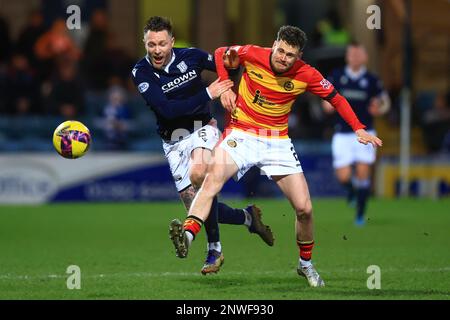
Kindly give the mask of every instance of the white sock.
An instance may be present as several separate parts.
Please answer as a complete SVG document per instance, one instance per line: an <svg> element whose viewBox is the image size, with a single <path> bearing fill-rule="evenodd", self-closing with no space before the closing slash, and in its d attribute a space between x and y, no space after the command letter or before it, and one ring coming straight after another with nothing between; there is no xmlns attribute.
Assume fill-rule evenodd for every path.
<svg viewBox="0 0 450 320"><path fill-rule="evenodd" d="M220 252L222 251L222 249L220 241L218 242L212 242L208 243L207 248L208 251L213 250Z"/></svg>
<svg viewBox="0 0 450 320"><path fill-rule="evenodd" d="M245 217L244 225L247 225L245 226L250 227L252 222L252 217L250 213L248 212L246 211L248 210L243 209L243 210Z"/></svg>
<svg viewBox="0 0 450 320"><path fill-rule="evenodd" d="M302 267L306 268L311 266L312 264L311 260L308 260L306 261L300 258L299 259L299 266Z"/></svg>
<svg viewBox="0 0 450 320"><path fill-rule="evenodd" d="M190 246L194 238L191 232L186 232L186 236L188 240L188 245Z"/></svg>

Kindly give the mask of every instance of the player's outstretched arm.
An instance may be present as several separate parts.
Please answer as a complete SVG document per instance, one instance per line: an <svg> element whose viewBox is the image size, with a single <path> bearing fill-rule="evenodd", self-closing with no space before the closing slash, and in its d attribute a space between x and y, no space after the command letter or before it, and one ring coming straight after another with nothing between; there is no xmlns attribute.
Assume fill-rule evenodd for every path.
<svg viewBox="0 0 450 320"><path fill-rule="evenodd" d="M382 146L382 142L379 138L368 133L365 129L365 125L361 123L348 102L345 97L341 96L330 82L324 78L317 70L312 68L311 77L307 87L310 92L319 96L332 105L339 114L353 130L357 136L358 142L365 144L371 143L375 147Z"/></svg>

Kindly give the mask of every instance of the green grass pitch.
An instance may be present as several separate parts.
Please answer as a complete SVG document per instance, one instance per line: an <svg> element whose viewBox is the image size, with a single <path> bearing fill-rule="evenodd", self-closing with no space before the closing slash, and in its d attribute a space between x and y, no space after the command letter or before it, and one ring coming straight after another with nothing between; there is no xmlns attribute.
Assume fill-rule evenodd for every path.
<svg viewBox="0 0 450 320"><path fill-rule="evenodd" d="M168 236L168 225L172 218L182 218L184 214L181 202L160 203L98 204L62 204L35 206L0 206L0 299L256 299L450 299L450 199L437 201L427 200L372 200L369 204L368 222L364 228L358 228L353 225L353 211L340 199L313 199L316 243L312 259L327 284L325 288L309 288L305 280L296 274L298 251L295 244L294 215L286 200L255 200L256 204L262 208L264 221L271 226L276 238L274 247L267 247L256 235L250 234L244 226L221 225L221 237L226 263L217 275L202 276L199 272L204 260L206 247L204 230L194 242L187 259L177 259ZM69 265L78 265L81 270L81 290L69 290L66 285L67 277L66 270ZM378 265L381 271L381 290L368 290L367 284L369 265ZM242 207L248 202L230 201L232 205Z"/></svg>

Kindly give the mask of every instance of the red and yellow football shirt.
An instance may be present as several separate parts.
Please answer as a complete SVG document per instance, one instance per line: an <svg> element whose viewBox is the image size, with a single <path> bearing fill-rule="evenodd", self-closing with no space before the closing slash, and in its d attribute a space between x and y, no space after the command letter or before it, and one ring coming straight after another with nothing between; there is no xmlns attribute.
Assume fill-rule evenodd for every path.
<svg viewBox="0 0 450 320"><path fill-rule="evenodd" d="M245 46L236 46L230 47L237 51L241 65L245 68L239 86L235 110L231 116L229 127L243 130L257 134L281 138L288 138L288 117L294 102L299 95L307 91L324 98L330 97L335 91L333 85L322 76L319 71L299 59L290 70L281 74L275 74L270 67L271 48L264 48L252 45ZM217 72L222 79L228 78L221 57L226 48L219 48L216 52L216 60Z"/></svg>

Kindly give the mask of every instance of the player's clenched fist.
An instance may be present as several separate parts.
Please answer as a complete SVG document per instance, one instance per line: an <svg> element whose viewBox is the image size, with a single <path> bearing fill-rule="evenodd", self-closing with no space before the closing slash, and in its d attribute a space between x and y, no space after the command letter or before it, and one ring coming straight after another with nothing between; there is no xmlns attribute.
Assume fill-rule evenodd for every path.
<svg viewBox="0 0 450 320"><path fill-rule="evenodd" d="M237 69L239 66L240 61L239 58L237 51L233 49L230 49L226 51L223 56L224 64L225 68L230 69Z"/></svg>

